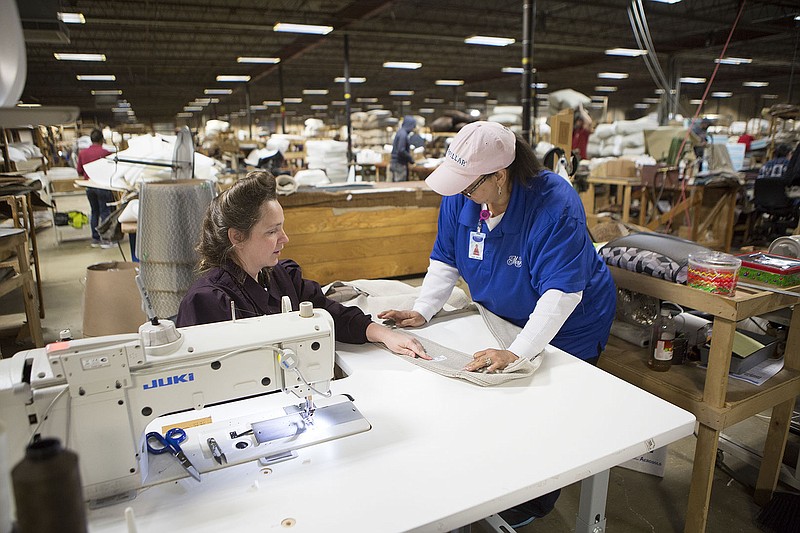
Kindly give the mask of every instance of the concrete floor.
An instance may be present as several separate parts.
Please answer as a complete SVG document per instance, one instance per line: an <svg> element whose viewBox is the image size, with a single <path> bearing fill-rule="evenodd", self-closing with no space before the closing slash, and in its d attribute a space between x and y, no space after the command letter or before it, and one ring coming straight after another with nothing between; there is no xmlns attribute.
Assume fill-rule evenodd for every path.
<svg viewBox="0 0 800 533"><path fill-rule="evenodd" d="M617 467L611 470L607 509L608 530L619 533L638 532L673 532L682 531L685 514L695 443L694 437L688 437L670 446L663 478ZM90 248L88 241L67 241L57 244L53 227L39 233L39 249L43 280L46 317L43 321L45 342L57 340L59 330L70 328L75 338L81 337L83 284L86 267L94 263L121 260L120 250ZM759 531L754 521L759 509L752 500L750 489L717 467L712 493L707 532L746 533ZM548 516L520 529L522 533L575 531L575 519L579 498L579 483L564 488L554 511ZM726 429L725 433L757 450L762 448L768 424L768 412ZM0 332L0 349L5 357L32 346L14 342L15 331L7 329ZM754 483L754 470L726 453L725 462L744 482ZM0 307L4 314L23 311L19 293L14 292L0 299ZM797 436L791 435L787 457L797 458ZM126 242L122 247L127 258L131 256Z"/></svg>

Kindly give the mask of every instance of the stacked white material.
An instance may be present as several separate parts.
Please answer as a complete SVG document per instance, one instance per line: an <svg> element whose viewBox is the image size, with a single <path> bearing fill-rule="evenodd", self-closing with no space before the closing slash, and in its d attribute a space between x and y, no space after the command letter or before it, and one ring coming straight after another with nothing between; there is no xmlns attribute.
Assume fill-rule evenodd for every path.
<svg viewBox="0 0 800 533"><path fill-rule="evenodd" d="M171 179L172 171L171 167L149 166L147 162L172 164L177 136L165 136L156 134L133 137L128 141L128 149L119 152L119 160L134 160L138 163L116 162L114 154L84 165L85 172L90 178L91 187L107 189L133 190L142 182L167 180ZM199 153L194 153L194 178L215 181L221 165L211 158Z"/></svg>
<svg viewBox="0 0 800 533"><path fill-rule="evenodd" d="M763 135L768 134L769 130L769 121L764 119L756 118L752 118L747 123L747 131L752 135Z"/></svg>
<svg viewBox="0 0 800 533"><path fill-rule="evenodd" d="M357 152L356 155L356 163L363 165L374 165L382 162L383 158L382 154L377 151L369 149L365 149Z"/></svg>
<svg viewBox="0 0 800 533"><path fill-rule="evenodd" d="M330 140L310 140L306 142L306 160L309 169L323 169L332 183L343 182L347 180L347 143Z"/></svg>
<svg viewBox="0 0 800 533"><path fill-rule="evenodd" d="M382 109L377 109L366 112L355 112L351 114L351 125L353 129L353 142L354 146L365 147L376 149L384 144L392 142L396 130L400 122L398 118L392 117L390 111ZM424 119L421 123L418 119L417 124L424 124Z"/></svg>
<svg viewBox="0 0 800 533"><path fill-rule="evenodd" d="M564 89L552 92L548 95L548 99L550 107L550 113L554 114L564 109L577 109L581 106L587 106L591 102L591 98L582 93L579 92L572 89Z"/></svg>
<svg viewBox="0 0 800 533"><path fill-rule="evenodd" d="M284 154L287 152L292 141L299 142L304 142L304 137L296 135L274 134L267 140L266 149L271 150L277 150Z"/></svg>
<svg viewBox="0 0 800 533"><path fill-rule="evenodd" d="M227 132L231 126L229 122L213 119L207 121L205 127L205 136L210 137L216 135L223 132Z"/></svg>
<svg viewBox="0 0 800 533"><path fill-rule="evenodd" d="M522 106L495 106L492 113L487 120L493 122L497 122L507 126L521 125L522 121Z"/></svg>
<svg viewBox="0 0 800 533"><path fill-rule="evenodd" d="M588 157L618 157L624 155L645 155L645 142L644 131L658 128L658 123L654 116L647 116L633 121L617 121L611 124L599 124L590 136L587 151Z"/></svg>
<svg viewBox="0 0 800 533"><path fill-rule="evenodd" d="M317 137L321 134L324 124L322 120L314 118L309 118L304 121L305 127L303 133L304 137Z"/></svg>
<svg viewBox="0 0 800 533"><path fill-rule="evenodd" d="M729 130L730 135L736 135L740 136L744 134L746 130L747 124L745 121L735 121L730 124Z"/></svg>

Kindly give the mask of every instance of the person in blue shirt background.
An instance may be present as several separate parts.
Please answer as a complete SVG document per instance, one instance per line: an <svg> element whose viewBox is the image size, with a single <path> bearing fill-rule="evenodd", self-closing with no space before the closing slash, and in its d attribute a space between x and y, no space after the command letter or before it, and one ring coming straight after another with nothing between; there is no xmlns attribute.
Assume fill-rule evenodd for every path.
<svg viewBox="0 0 800 533"><path fill-rule="evenodd" d="M417 126L416 120L413 116L407 115L404 118L400 128L393 139L393 146L391 154L390 169L393 182L408 180L408 167L414 160L411 154L411 147L410 138Z"/></svg>
<svg viewBox="0 0 800 533"><path fill-rule="evenodd" d="M757 178L772 177L781 178L785 175L790 163L789 156L792 151L792 147L788 144L780 144L775 147L773 158L764 164L759 171Z"/></svg>
<svg viewBox="0 0 800 533"><path fill-rule="evenodd" d="M616 289L607 267L596 252L586 226L586 218L579 196L569 183L560 176L542 168L529 144L499 123L479 121L467 125L454 137L443 162L425 181L430 187L443 196L438 223L438 232L420 294L412 310L389 310L379 314L378 318L393 319L398 326L413 327L424 325L445 303L460 276L466 281L472 299L497 315L519 326L523 329L507 350L489 348L477 351L465 371L500 371L520 357L534 358L548 343L586 361L596 363L608 339L616 305ZM500 513L513 527L521 526L552 511L560 490Z"/></svg>

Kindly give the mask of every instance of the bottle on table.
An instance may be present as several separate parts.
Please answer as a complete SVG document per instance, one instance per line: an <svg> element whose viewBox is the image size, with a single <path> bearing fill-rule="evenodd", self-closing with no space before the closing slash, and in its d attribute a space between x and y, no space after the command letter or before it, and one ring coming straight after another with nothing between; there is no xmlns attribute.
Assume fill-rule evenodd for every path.
<svg viewBox="0 0 800 533"><path fill-rule="evenodd" d="M647 365L653 370L658 371L668 371L672 364L674 349L674 342L676 335L676 327L672 317L668 309L661 309L660 314L653 325L653 329L650 346L652 351Z"/></svg>

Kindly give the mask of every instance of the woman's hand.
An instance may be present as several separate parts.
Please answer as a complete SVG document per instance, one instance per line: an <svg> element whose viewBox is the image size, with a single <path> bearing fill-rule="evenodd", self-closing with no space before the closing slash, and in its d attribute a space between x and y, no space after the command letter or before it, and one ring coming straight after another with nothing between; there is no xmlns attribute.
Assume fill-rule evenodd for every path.
<svg viewBox="0 0 800 533"><path fill-rule="evenodd" d="M378 314L378 318L383 319L393 319L397 327L418 327L424 325L426 322L425 318L418 312L409 310L387 310Z"/></svg>
<svg viewBox="0 0 800 533"><path fill-rule="evenodd" d="M431 357L426 354L424 348L418 340L403 333L397 332L376 323L371 323L366 330L367 337L370 342L378 342L382 343L390 350L395 353L412 357L419 357L430 361Z"/></svg>
<svg viewBox="0 0 800 533"><path fill-rule="evenodd" d="M475 353L473 356L473 362L470 363L463 369L467 371L477 371L483 369L487 372L501 371L518 359L518 356L507 350L487 349Z"/></svg>

